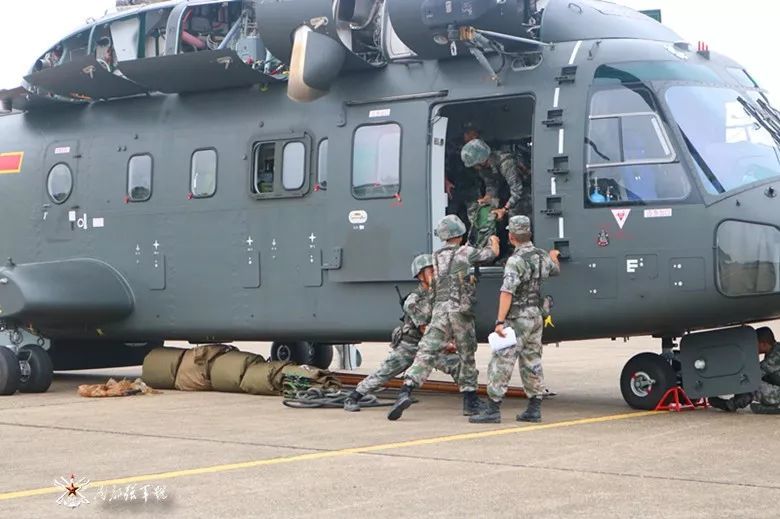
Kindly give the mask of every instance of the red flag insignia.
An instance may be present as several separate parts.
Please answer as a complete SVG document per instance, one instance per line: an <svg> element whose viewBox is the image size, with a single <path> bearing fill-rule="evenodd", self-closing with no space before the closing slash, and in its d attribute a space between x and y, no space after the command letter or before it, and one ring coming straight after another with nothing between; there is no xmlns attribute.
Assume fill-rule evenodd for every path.
<svg viewBox="0 0 780 519"><path fill-rule="evenodd" d="M0 174L8 174L19 173L22 167L24 152L12 152L10 153L0 153Z"/></svg>

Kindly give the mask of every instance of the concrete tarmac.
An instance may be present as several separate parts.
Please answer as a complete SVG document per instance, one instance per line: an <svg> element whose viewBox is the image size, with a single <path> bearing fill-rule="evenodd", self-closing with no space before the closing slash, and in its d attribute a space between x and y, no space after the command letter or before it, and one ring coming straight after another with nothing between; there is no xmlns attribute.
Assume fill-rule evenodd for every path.
<svg viewBox="0 0 780 519"><path fill-rule="evenodd" d="M78 384L104 382L109 377L139 377L140 367L59 374L48 394L0 397L0 436L4 440L0 462L0 517L173 517L177 518L402 517L622 517L779 517L780 466L777 462L780 417L722 413L713 409L678 413L640 413L625 406L617 382L624 363L638 351L659 351L658 341L642 338L627 342L593 341L546 346L544 355L546 382L559 395L543 403L543 424L520 424L513 417L527 405L524 399L508 399L502 408L503 424L473 426L462 415L459 395L418 393L419 401L397 422L386 421L386 407L349 413L336 409L301 410L282 407L281 398L237 394L166 392L156 395L106 399L86 399L75 394ZM71 510L56 502L63 492L52 486L53 480L71 475L92 481L80 494L90 500ZM364 363L358 372L367 373L377 366L387 351L384 344L361 345ZM484 345L476 356L483 383L490 353ZM239 345L244 349L267 354L268 344Z"/></svg>

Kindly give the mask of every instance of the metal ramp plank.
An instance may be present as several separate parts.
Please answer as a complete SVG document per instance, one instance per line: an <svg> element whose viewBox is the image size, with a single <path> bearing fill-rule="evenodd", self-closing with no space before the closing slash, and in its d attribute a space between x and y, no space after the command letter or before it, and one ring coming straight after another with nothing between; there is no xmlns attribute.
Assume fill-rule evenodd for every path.
<svg viewBox="0 0 780 519"><path fill-rule="evenodd" d="M225 49L221 50L196 52L121 62L118 67L128 78L153 90L167 93L181 93L206 91L248 86L278 80L262 73L245 64L233 50Z"/></svg>
<svg viewBox="0 0 780 519"><path fill-rule="evenodd" d="M92 55L82 57L65 64L30 74L24 78L30 85L54 94L72 98L104 99L129 96L146 93L148 89L118 75L112 73L105 69Z"/></svg>

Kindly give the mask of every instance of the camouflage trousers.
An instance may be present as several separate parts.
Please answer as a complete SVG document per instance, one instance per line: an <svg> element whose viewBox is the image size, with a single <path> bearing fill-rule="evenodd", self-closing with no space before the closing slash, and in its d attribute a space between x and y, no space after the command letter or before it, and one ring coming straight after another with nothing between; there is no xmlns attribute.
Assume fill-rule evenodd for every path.
<svg viewBox="0 0 780 519"><path fill-rule="evenodd" d="M517 337L517 345L493 353L488 368L488 378L487 393L492 401L501 401L506 393L511 378L515 363L519 360L519 369L523 386L528 397L542 396L544 392L544 386L542 364L542 345L543 319L537 309L523 311L517 318L507 318L507 325L513 329Z"/></svg>
<svg viewBox="0 0 780 519"><path fill-rule="evenodd" d="M487 246L489 237L496 234L497 230L497 222L495 213L490 212L494 209L492 205L486 204L481 204L477 202L472 202L468 207L468 219L471 225L469 233L469 243L477 248L483 248Z"/></svg>
<svg viewBox="0 0 780 519"><path fill-rule="evenodd" d="M775 385L762 381L758 390L754 393L754 398L762 404L768 406L780 406L780 386Z"/></svg>
<svg viewBox="0 0 780 519"><path fill-rule="evenodd" d="M372 393L384 386L389 380L407 370L413 363L419 348L418 344L401 341L398 346L393 349L377 370L360 382L356 389L360 393L364 395ZM437 357L433 367L451 376L457 383L460 366L460 359L458 354L444 354Z"/></svg>
<svg viewBox="0 0 780 519"><path fill-rule="evenodd" d="M419 349L412 365L406 372L405 384L419 388L428 377L440 358L448 354L445 349L449 341L454 341L457 348L457 352L460 362L457 383L461 392L476 391L477 387L478 372L475 362L475 354L477 346L474 317L473 313L434 311L432 320L419 344Z"/></svg>

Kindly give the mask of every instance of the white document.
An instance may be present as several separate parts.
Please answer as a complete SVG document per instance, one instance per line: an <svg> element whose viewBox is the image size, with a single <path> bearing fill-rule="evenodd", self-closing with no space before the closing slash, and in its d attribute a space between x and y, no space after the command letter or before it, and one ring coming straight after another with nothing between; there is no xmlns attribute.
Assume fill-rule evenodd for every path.
<svg viewBox="0 0 780 519"><path fill-rule="evenodd" d="M516 334L511 327L504 327L505 338L500 336L494 332L489 335L488 341L492 351L497 352L513 346L517 344Z"/></svg>

